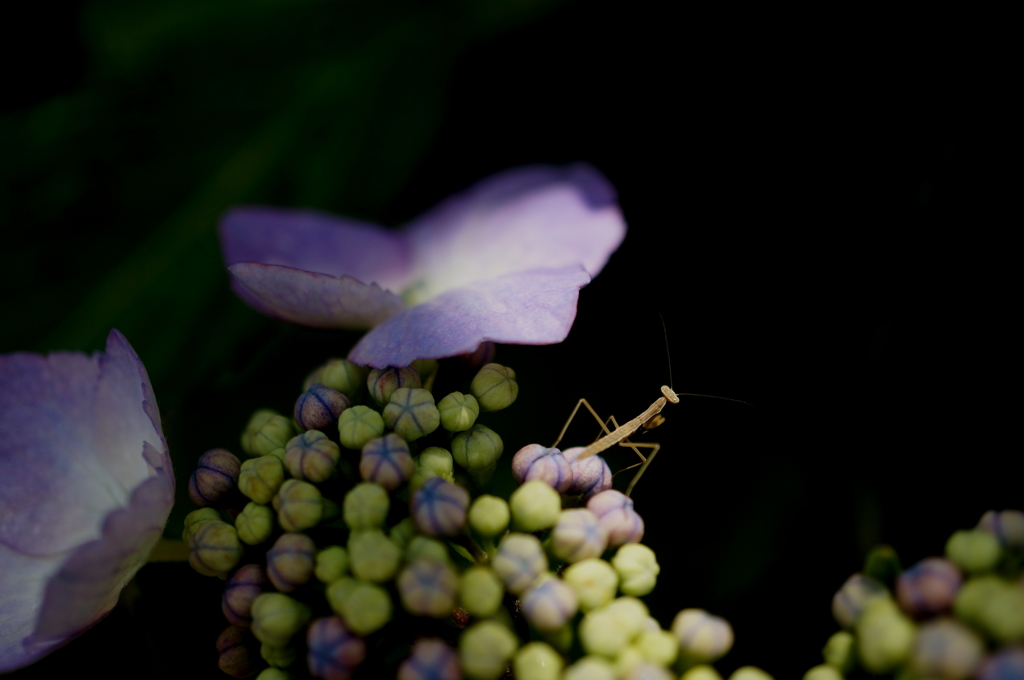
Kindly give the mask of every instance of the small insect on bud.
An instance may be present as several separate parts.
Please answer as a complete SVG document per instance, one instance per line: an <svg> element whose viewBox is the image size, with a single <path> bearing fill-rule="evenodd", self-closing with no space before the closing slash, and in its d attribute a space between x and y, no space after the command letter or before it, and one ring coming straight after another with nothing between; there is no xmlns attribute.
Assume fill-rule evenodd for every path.
<svg viewBox="0 0 1024 680"><path fill-rule="evenodd" d="M605 460L599 455L592 455L582 460L578 459L579 454L583 452L586 447L573 447L562 452L564 457L569 463L573 478L572 483L565 493L569 495L582 495L583 499L587 500L594 495L612 488L612 474Z"/></svg>
<svg viewBox="0 0 1024 680"><path fill-rule="evenodd" d="M184 520L184 527L182 539L185 543L190 543L192 534L204 523L211 521L222 521L219 513L215 510L211 508L203 508L192 512L187 515Z"/></svg>
<svg viewBox="0 0 1024 680"><path fill-rule="evenodd" d="M232 677L241 678L252 676L262 666L257 643L247 628L230 626L221 633L216 642L219 657L218 666L221 670Z"/></svg>
<svg viewBox="0 0 1024 680"><path fill-rule="evenodd" d="M475 499L469 509L469 522L472 529L482 536L488 538L497 536L507 529L511 517L511 513L508 503L502 498L490 495L482 494Z"/></svg>
<svg viewBox="0 0 1024 680"><path fill-rule="evenodd" d="M340 392L350 399L354 397L364 385L368 369L354 364L344 359L332 358L312 372L305 380L303 384L303 391L307 391L314 383L319 383Z"/></svg>
<svg viewBox="0 0 1024 680"><path fill-rule="evenodd" d="M998 540L993 534L983 530L962 530L954 533L946 543L946 555L949 560L965 571L972 574L985 572L994 568L1002 556L1002 550Z"/></svg>
<svg viewBox="0 0 1024 680"><path fill-rule="evenodd" d="M283 416L275 414L269 417L251 436L248 454L255 456L267 456L277 449L284 448L287 442L295 433L291 421Z"/></svg>
<svg viewBox="0 0 1024 680"><path fill-rule="evenodd" d="M471 615L481 618L493 616L498 610L501 605L505 590L501 580L492 568L485 566L472 566L463 573L459 583L459 596L461 604Z"/></svg>
<svg viewBox="0 0 1024 680"><path fill-rule="evenodd" d="M385 582L393 578L401 562L401 549L395 544L379 529L367 529L351 532L348 543L349 566L354 576L359 579L372 582Z"/></svg>
<svg viewBox="0 0 1024 680"><path fill-rule="evenodd" d="M242 550L235 527L221 521L205 521L192 532L188 542L190 551L189 563L198 573L209 576L224 576L238 563L242 554Z"/></svg>
<svg viewBox="0 0 1024 680"><path fill-rule="evenodd" d="M263 594L267 581L266 575L262 566L257 564L249 564L241 567L227 580L222 598L222 610L226 618L232 625L247 628L252 624L251 612L252 603L259 595Z"/></svg>
<svg viewBox="0 0 1024 680"><path fill-rule="evenodd" d="M281 487L284 481L284 467L282 461L275 456L268 455L248 460L241 464L238 486L240 490L246 497L259 504L266 504L271 500Z"/></svg>
<svg viewBox="0 0 1024 680"><path fill-rule="evenodd" d="M725 619L711 615L703 609L690 608L679 611L672 624L672 632L680 642L680 656L690 663L710 663L722 657L731 649L734 639L733 629Z"/></svg>
<svg viewBox="0 0 1024 680"><path fill-rule="evenodd" d="M410 614L438 618L448 616L454 610L458 588L458 576L454 569L446 563L433 560L418 560L405 567L399 575L397 582L399 594L404 607Z"/></svg>
<svg viewBox="0 0 1024 680"><path fill-rule="evenodd" d="M503 409L512 404L517 398L519 389L515 377L515 372L511 369L494 363L490 363L482 367L472 381L470 390L483 411L495 411Z"/></svg>
<svg viewBox="0 0 1024 680"><path fill-rule="evenodd" d="M459 655L463 671L472 677L482 680L498 680L505 672L507 663L512 657L519 645L518 639L507 627L495 621L488 620L475 623L464 631L459 639Z"/></svg>
<svg viewBox="0 0 1024 680"><path fill-rule="evenodd" d="M653 550L643 544L627 544L621 546L612 560L612 564L619 576L620 582L620 589L625 595L642 596L649 594L654 588L660 569Z"/></svg>
<svg viewBox="0 0 1024 680"><path fill-rule="evenodd" d="M469 493L461 487L440 478L433 478L427 480L420 489L413 494L411 512L413 520L420 531L429 536L449 536L457 534L465 525L467 510L469 503Z"/></svg>
<svg viewBox="0 0 1024 680"><path fill-rule="evenodd" d="M300 533L285 533L279 537L267 555L267 573L270 580L277 589L282 592L290 592L311 579L314 569L314 563L315 545L310 537Z"/></svg>
<svg viewBox="0 0 1024 680"><path fill-rule="evenodd" d="M268 539L273 531L275 515L272 509L264 505L260 505L254 502L249 502L235 519L235 524L240 540L249 545L256 545Z"/></svg>
<svg viewBox="0 0 1024 680"><path fill-rule="evenodd" d="M421 376L412 366L399 368L391 367L384 369L372 369L367 378L367 385L370 394L377 403L383 406L390 402L392 394L399 388L422 388Z"/></svg>
<svg viewBox="0 0 1024 680"><path fill-rule="evenodd" d="M294 478L319 483L327 480L333 472L340 457L340 450L338 445L328 439L326 435L315 429L310 430L289 440L286 447L284 463L288 470Z"/></svg>
<svg viewBox="0 0 1024 680"><path fill-rule="evenodd" d="M366 654L366 642L352 632L338 616L330 616L316 619L311 623L307 632L308 660L309 671L312 676L326 680L347 680L359 665L364 661Z"/></svg>
<svg viewBox="0 0 1024 680"><path fill-rule="evenodd" d="M317 553L315 560L315 574L318 580L326 584L332 583L347 575L349 561L347 551L342 546L330 546Z"/></svg>
<svg viewBox="0 0 1024 680"><path fill-rule="evenodd" d="M379 413L364 405L358 405L351 407L343 412L338 421L339 439L343 447L354 450L360 450L368 441L383 436L385 425L382 417Z"/></svg>
<svg viewBox="0 0 1024 680"><path fill-rule="evenodd" d="M402 662L398 670L397 680L461 680L462 676L461 667L457 654L449 645L439 638L421 638L414 643L410 656Z"/></svg>
<svg viewBox="0 0 1024 680"><path fill-rule="evenodd" d="M502 539L497 552L492 561L492 567L497 575L501 578L509 592L518 595L522 594L540 575L548 570L548 561L541 543L534 535L521 533L509 533Z"/></svg>
<svg viewBox="0 0 1024 680"><path fill-rule="evenodd" d="M308 430L324 430L338 422L339 415L349 407L349 399L340 392L322 384L316 383L298 397L294 407L293 415L296 423L302 428Z"/></svg>
<svg viewBox="0 0 1024 680"><path fill-rule="evenodd" d="M546 633L552 633L560 629L575 615L579 608L578 600L572 588L551 574L541 574L523 594L521 604L524 617L536 630Z"/></svg>
<svg viewBox="0 0 1024 680"><path fill-rule="evenodd" d="M342 578L328 586L326 595L332 610L339 614L347 624L350 630L359 635L367 635L383 627L392 618L392 601L388 591L377 585L354 579Z"/></svg>
<svg viewBox="0 0 1024 680"><path fill-rule="evenodd" d="M351 530L374 529L381 527L384 523L390 508L390 501L387 491L378 484L370 482L363 482L353 487L346 495L343 502L343 518L345 523Z"/></svg>
<svg viewBox="0 0 1024 680"><path fill-rule="evenodd" d="M425 389L409 388L399 388L392 393L390 401L383 409L383 417L386 426L407 441L412 441L428 435L437 429L440 423L440 414L435 404L433 395Z"/></svg>
<svg viewBox="0 0 1024 680"><path fill-rule="evenodd" d="M858 651L862 666L871 673L886 673L894 671L907 661L910 655L915 635L915 625L900 612L896 604L889 598L875 598L867 603L855 625Z"/></svg>
<svg viewBox="0 0 1024 680"><path fill-rule="evenodd" d="M587 509L597 515L602 526L608 533L609 547L615 547L628 543L637 543L642 539L644 531L644 523L641 517L634 511L632 499L618 491L609 489L593 496L587 503Z"/></svg>
<svg viewBox="0 0 1024 680"><path fill-rule="evenodd" d="M273 505L278 514L278 522L286 532L298 532L314 526L319 523L323 516L324 508L320 491L316 487L309 483L291 479L284 483L273 500Z"/></svg>
<svg viewBox="0 0 1024 680"><path fill-rule="evenodd" d="M550 547L555 556L568 562L577 562L584 559L600 557L607 547L607 531L600 525L598 516L584 508L562 510L552 531Z"/></svg>
<svg viewBox="0 0 1024 680"><path fill-rule="evenodd" d="M588 612L603 606L612 600L616 593L618 585L618 576L612 566L606 561L595 558L589 558L576 563L567 568L562 576L565 583L571 587L577 596L582 610Z"/></svg>
<svg viewBox="0 0 1024 680"><path fill-rule="evenodd" d="M478 402L472 395L465 395L459 392L453 392L443 398L438 404L438 408L441 424L444 429L453 432L465 431L471 428L479 415L480 409Z"/></svg>
<svg viewBox="0 0 1024 680"><path fill-rule="evenodd" d="M573 474L569 463L558 449L544 447L538 444L531 444L519 450L512 459L512 471L515 481L520 484L533 480L543 481L560 493L565 493L572 486Z"/></svg>
<svg viewBox="0 0 1024 680"><path fill-rule="evenodd" d="M985 531L994 535L1005 549L1012 551L1024 549L1024 512L1017 510L1006 510L1001 512L989 511L983 515L976 528Z"/></svg>
<svg viewBox="0 0 1024 680"><path fill-rule="evenodd" d="M189 480L188 489L189 497L197 506L204 507L213 505L235 487L238 481L241 463L237 458L225 449L213 449L203 454L199 459L196 467Z"/></svg>
<svg viewBox="0 0 1024 680"><path fill-rule="evenodd" d="M281 593L265 593L255 599L252 605L252 632L262 643L275 647L285 647L296 633L310 620L310 608Z"/></svg>
<svg viewBox="0 0 1024 680"><path fill-rule="evenodd" d="M562 656L551 646L544 642L534 641L526 644L515 653L513 660L513 668L515 677L519 680L559 680L564 663Z"/></svg>
<svg viewBox="0 0 1024 680"><path fill-rule="evenodd" d="M962 680L972 677L980 664L985 650L985 645L978 635L962 624L952 619L940 619L928 622L921 626L914 641L910 664L920 677Z"/></svg>
<svg viewBox="0 0 1024 680"><path fill-rule="evenodd" d="M453 438L451 444L451 450L455 462L464 468L472 472L482 472L493 469L503 450L503 443L497 433L483 425L475 424L468 430L456 434Z"/></svg>
<svg viewBox="0 0 1024 680"><path fill-rule="evenodd" d="M413 474L415 467L408 445L399 435L391 433L381 438L370 440L362 448L359 470L364 480L376 483L390 491L395 490Z"/></svg>
<svg viewBox="0 0 1024 680"><path fill-rule="evenodd" d="M832 614L841 627L848 629L852 629L868 602L877 598L888 598L889 594L883 585L868 577L858 573L851 576L835 594L832 601Z"/></svg>
<svg viewBox="0 0 1024 680"><path fill-rule="evenodd" d="M583 657L566 669L562 680L615 680L616 676L615 669L610 662L602 657L591 655ZM720 676L717 680L721 680Z"/></svg>
<svg viewBox="0 0 1024 680"><path fill-rule="evenodd" d="M532 532L549 528L555 525L561 512L561 498L557 491L543 481L533 480L525 483L516 489L510 496L509 505L515 526L523 531Z"/></svg>
<svg viewBox="0 0 1024 680"><path fill-rule="evenodd" d="M950 561L940 558L927 558L901 573L896 583L896 595L898 603L905 613L916 618L920 618L933 615L949 609L953 603L962 581L961 573Z"/></svg>

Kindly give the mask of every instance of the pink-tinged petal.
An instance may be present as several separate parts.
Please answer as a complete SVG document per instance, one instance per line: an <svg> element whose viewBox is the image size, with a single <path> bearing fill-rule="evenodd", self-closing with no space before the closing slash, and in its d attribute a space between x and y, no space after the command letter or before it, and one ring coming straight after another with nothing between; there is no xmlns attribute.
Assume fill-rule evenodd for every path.
<svg viewBox="0 0 1024 680"><path fill-rule="evenodd" d="M222 219L219 230L226 265L248 262L276 265L337 277L348 276L366 284L376 283L383 289L399 292L407 285L411 271L411 259L405 239L399 233L368 223L311 211L279 209L263 207L243 207L229 211Z"/></svg>
<svg viewBox="0 0 1024 680"><path fill-rule="evenodd" d="M347 358L354 363L381 368L388 366L406 366L416 359L436 359L473 352L482 341L516 344L552 344L564 340L574 320L579 289L589 282L590 276L577 265L557 270L537 270L521 272L483 281L447 292L438 297L403 311L367 333L353 349Z"/></svg>
<svg viewBox="0 0 1024 680"><path fill-rule="evenodd" d="M404 306L400 297L374 284L365 284L352 277L316 273L279 265L244 262L229 265L233 289L247 304L266 315L297 324L321 328L364 329L373 327L400 312Z"/></svg>
<svg viewBox="0 0 1024 680"><path fill-rule="evenodd" d="M416 281L413 296L418 302L476 281L490 279L525 270L563 268L570 265L580 265L592 276L598 274L624 237L626 228L613 188L602 174L585 163L561 167L547 166L528 166L499 173L446 200L411 223L406 230L415 263Z"/></svg>

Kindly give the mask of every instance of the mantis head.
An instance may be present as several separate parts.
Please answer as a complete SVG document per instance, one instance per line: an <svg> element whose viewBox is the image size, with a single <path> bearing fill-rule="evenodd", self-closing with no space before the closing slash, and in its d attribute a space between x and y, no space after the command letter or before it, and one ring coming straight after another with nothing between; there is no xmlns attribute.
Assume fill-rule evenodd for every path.
<svg viewBox="0 0 1024 680"><path fill-rule="evenodd" d="M674 404L679 403L679 398L677 394L669 387L664 385L660 388L663 395L669 402Z"/></svg>

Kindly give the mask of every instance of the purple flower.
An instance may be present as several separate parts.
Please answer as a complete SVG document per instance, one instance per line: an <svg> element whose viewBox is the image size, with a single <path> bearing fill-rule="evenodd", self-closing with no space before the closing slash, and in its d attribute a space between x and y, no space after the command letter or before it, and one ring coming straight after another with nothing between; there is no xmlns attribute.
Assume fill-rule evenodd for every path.
<svg viewBox="0 0 1024 680"><path fill-rule="evenodd" d="M61 352L43 356L24 352L0 357L0 557L0 672L27 665L77 636L104 617L116 604L120 591L140 567L160 537L173 501L174 480L157 406L144 366L123 336L115 330L108 336L106 352L89 355Z"/></svg>
<svg viewBox="0 0 1024 680"><path fill-rule="evenodd" d="M578 291L598 273L624 237L625 227L612 186L591 166L579 164L564 167L528 166L493 175L438 205L396 232L351 219L306 211L254 207L238 208L227 213L219 226L223 252L235 292L254 309L283 320L314 327L359 329L372 328L348 355L353 363L378 367L409 365L415 359L440 358L474 352L483 341L522 344L551 344L564 340L575 316Z"/></svg>

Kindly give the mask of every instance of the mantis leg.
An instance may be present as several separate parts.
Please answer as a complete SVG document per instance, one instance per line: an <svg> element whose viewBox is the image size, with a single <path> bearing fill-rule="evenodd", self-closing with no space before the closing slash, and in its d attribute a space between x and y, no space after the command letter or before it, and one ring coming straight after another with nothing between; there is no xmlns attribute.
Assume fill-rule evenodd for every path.
<svg viewBox="0 0 1024 680"><path fill-rule="evenodd" d="M610 434L611 432L589 404L585 398L581 398L576 405L562 429L556 441L552 444L550 448L555 448L562 439L569 426L581 405L585 406L602 428L605 434ZM614 418L612 415L611 419L614 424Z"/></svg>
<svg viewBox="0 0 1024 680"><path fill-rule="evenodd" d="M631 492L653 459L660 448L660 443L634 443L629 445L632 447L651 448L651 452L640 466L640 469L631 481L625 493L626 497L630 496Z"/></svg>

